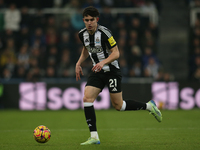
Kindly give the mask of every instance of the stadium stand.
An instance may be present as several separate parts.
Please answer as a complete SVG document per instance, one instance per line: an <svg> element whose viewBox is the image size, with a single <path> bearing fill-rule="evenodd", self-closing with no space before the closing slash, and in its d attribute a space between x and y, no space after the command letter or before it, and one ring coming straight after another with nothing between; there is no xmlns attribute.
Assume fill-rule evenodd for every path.
<svg viewBox="0 0 200 150"><path fill-rule="evenodd" d="M118 44L121 56L119 60L122 68L122 74L126 77L137 77L152 78L155 80L164 80L164 77L162 73L162 65L156 55L157 51L158 51L157 46L159 34L158 24L152 21L147 14L152 11L160 13L161 9L159 0L126 0L122 1L106 0L89 0L81 1L72 0L69 2L63 1L59 2L53 1L48 1L49 3L47 7L43 2L42 4L37 1L33 4L32 0L25 6L19 5L16 1L16 5L12 3L8 4L0 0L0 8L6 8L5 12L1 13L0 19L1 27L4 26L4 28L0 28L0 77L5 80L14 79L20 79L23 81L39 81L43 78L75 78L75 64L80 54L82 45L78 37L78 32L84 25L82 22L81 9L89 5L93 5L101 10L101 15L99 23L111 29ZM73 8L77 13L73 13L73 15L67 14L44 13L43 9L50 6L53 8ZM116 13L114 16L111 12L113 8L138 8L144 13ZM90 61L86 61L83 65L85 76L92 65ZM15 17L9 13L15 11ZM196 34L200 33L200 30L196 30ZM5 19L10 15L11 19ZM35 11L31 13L33 7ZM199 40L194 43L199 44Z"/></svg>
<svg viewBox="0 0 200 150"><path fill-rule="evenodd" d="M190 81L195 81L193 82L200 81L200 0L192 0L187 4L189 4L191 13L192 14L190 19L191 19L190 33L189 42L189 77Z"/></svg>

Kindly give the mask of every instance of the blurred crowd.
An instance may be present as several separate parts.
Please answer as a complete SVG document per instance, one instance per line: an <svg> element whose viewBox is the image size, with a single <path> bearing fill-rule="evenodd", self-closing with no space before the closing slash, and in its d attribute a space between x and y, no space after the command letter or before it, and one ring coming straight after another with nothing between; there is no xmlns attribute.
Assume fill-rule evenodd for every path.
<svg viewBox="0 0 200 150"><path fill-rule="evenodd" d="M82 0L81 2L78 0L54 0L48 1L48 6L45 6L44 0L42 4L38 0L31 1L27 1L23 3L11 2L7 5L4 0L0 0L0 8L6 8L5 12L0 14L0 78L8 80L13 78L22 79L25 81L39 81L43 78L75 78L75 65L80 55L82 48L82 44L77 36L80 29L84 28L84 24L82 20L82 16L81 12L83 8L92 5L102 10L100 17L99 24L105 26L111 30L118 44L121 56L119 60L123 76L128 77L139 77L152 78L158 81L170 81L170 75L164 72L161 63L156 54L159 35L159 29L157 24L153 23L145 13L156 10L159 14L161 11L161 7L160 0L100 0ZM72 14L45 14L42 10L46 7L69 8L77 10ZM144 13L141 14L137 13L132 14L128 13L124 13L113 15L110 13L112 8L132 8L136 7L140 8ZM88 59L82 64L85 76L87 76L92 66L92 62ZM34 8L38 8L35 14L29 13L30 8ZM27 4L25 6L21 4Z"/></svg>
<svg viewBox="0 0 200 150"><path fill-rule="evenodd" d="M197 13L197 16L194 25L190 26L190 30L189 45L189 79L192 81L200 81L200 13ZM189 3L190 9L196 8L200 8L200 0L190 0Z"/></svg>

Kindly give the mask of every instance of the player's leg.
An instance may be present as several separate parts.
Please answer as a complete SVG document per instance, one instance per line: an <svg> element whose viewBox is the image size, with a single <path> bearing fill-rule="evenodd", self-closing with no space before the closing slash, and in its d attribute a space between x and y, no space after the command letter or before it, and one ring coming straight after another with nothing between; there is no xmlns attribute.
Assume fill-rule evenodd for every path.
<svg viewBox="0 0 200 150"><path fill-rule="evenodd" d="M162 115L160 111L157 107L154 101L152 100L147 103L131 100L124 100L122 99L121 84L121 75L119 74L113 74L108 77L107 87L108 86L110 94L112 105L116 108L114 109L123 111L132 110L148 110L157 120L157 121L161 122L162 120Z"/></svg>
<svg viewBox="0 0 200 150"><path fill-rule="evenodd" d="M111 101L114 108L119 111L137 110L146 110L147 108L147 106L148 104L142 102L131 100L123 100L122 97L122 92L118 92L120 93L110 93Z"/></svg>
<svg viewBox="0 0 200 150"><path fill-rule="evenodd" d="M90 132L91 136L86 142L82 143L81 144L81 145L96 144L100 144L100 142L97 131L96 124L96 117L94 108L93 103L95 99L96 99L98 95L101 91L101 90L102 89L91 86L86 86L85 88L83 101L84 107L84 111L86 119Z"/></svg>
<svg viewBox="0 0 200 150"><path fill-rule="evenodd" d="M155 102L152 100L147 103L131 100L123 100L122 97L122 92L118 92L120 93L110 93L111 101L114 108L119 111L137 110L148 110L157 120L157 121L161 122L162 120L162 115L160 111L156 106Z"/></svg>
<svg viewBox="0 0 200 150"><path fill-rule="evenodd" d="M111 100L112 104L116 110L141 110L141 109L145 110L147 108L147 104L142 102L130 100L125 100L124 102L122 97L121 82L121 78L122 80L121 74L120 72L116 72L116 73L109 74L108 78L107 79L107 85L109 89L110 95Z"/></svg>

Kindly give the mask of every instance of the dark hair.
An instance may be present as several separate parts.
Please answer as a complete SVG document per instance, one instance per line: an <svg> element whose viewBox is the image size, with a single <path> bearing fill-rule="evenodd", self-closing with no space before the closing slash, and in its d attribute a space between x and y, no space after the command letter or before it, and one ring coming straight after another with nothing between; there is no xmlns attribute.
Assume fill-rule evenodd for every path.
<svg viewBox="0 0 200 150"><path fill-rule="evenodd" d="M83 12L83 17L88 16L88 15L93 17L97 17L100 16L99 12L95 7L91 6L87 7L86 7Z"/></svg>

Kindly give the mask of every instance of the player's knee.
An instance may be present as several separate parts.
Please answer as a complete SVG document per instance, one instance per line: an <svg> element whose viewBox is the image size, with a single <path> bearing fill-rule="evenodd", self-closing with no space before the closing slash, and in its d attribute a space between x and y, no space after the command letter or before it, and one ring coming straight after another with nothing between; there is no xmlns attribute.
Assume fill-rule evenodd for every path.
<svg viewBox="0 0 200 150"><path fill-rule="evenodd" d="M86 96L83 97L83 102L92 102L94 101L90 98Z"/></svg>
<svg viewBox="0 0 200 150"><path fill-rule="evenodd" d="M83 102L89 102L89 100L85 95L83 98Z"/></svg>
<svg viewBox="0 0 200 150"><path fill-rule="evenodd" d="M121 104L113 102L112 104L114 108L118 111L120 111L122 106L121 105Z"/></svg>

